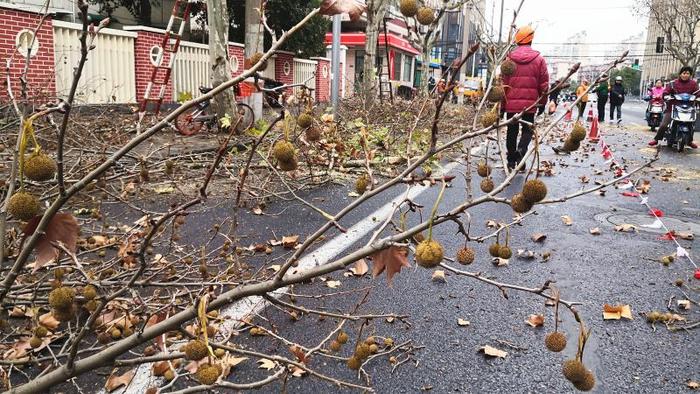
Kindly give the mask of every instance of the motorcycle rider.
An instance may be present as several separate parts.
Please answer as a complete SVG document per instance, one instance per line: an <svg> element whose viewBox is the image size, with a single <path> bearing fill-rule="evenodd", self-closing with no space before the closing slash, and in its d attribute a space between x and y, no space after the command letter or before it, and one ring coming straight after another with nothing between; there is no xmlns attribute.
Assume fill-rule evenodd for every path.
<svg viewBox="0 0 700 394"><path fill-rule="evenodd" d="M646 112L646 119L649 119L652 102L656 100L663 100L664 85L661 79L657 79L654 85L649 87L647 94L649 98L649 101Z"/></svg>
<svg viewBox="0 0 700 394"><path fill-rule="evenodd" d="M610 118L609 120L612 124L615 111L617 109L617 122L620 123L621 121L621 107L624 102L626 93L624 86L622 83L622 76L616 76L614 84L610 89Z"/></svg>
<svg viewBox="0 0 700 394"><path fill-rule="evenodd" d="M686 66L680 68L679 77L668 84L664 90L663 96L687 93L688 94L695 94L698 90L698 83L691 78L693 71L692 67ZM648 146L656 146L659 141L663 139L668 128L671 122L671 109L677 103L673 99L666 107L663 119L653 140L649 142ZM691 135L690 141L687 145L694 149L697 149L697 145L693 140L693 135Z"/></svg>

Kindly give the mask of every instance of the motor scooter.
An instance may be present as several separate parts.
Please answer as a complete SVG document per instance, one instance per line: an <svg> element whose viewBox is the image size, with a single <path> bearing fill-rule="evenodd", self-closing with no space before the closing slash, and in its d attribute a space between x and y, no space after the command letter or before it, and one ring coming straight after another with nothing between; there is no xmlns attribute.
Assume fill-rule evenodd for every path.
<svg viewBox="0 0 700 394"><path fill-rule="evenodd" d="M665 107L663 97L657 96L653 97L649 96L645 96L645 101L649 102L646 112L646 118L648 126L651 128L651 131L655 131L657 127L661 124Z"/></svg>
<svg viewBox="0 0 700 394"><path fill-rule="evenodd" d="M680 94L673 94L664 96L664 101L674 101L671 110L671 123L665 135L668 147L675 147L678 152L683 152L685 145L692 142L693 131L697 115L697 107L700 102L700 98L694 94L684 93Z"/></svg>

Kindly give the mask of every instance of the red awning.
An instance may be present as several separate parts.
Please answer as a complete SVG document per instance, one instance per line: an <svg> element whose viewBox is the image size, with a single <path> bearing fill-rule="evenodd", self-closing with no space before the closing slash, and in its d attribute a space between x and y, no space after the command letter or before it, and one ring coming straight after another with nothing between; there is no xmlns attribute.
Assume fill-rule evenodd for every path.
<svg viewBox="0 0 700 394"><path fill-rule="evenodd" d="M406 39L392 33L388 33L385 39L384 33L379 33L379 45L386 45L386 41L388 40L389 46L414 55L418 55L421 53L413 47ZM352 46L365 46L366 34L361 32L356 33L341 33L341 44L351 47ZM325 44L329 46L332 42L332 33L327 33L325 37Z"/></svg>

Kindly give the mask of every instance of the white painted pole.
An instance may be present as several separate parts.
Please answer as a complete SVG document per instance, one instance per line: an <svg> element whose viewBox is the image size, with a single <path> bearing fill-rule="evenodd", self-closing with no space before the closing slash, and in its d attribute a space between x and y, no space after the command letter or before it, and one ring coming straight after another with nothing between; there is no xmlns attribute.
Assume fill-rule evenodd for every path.
<svg viewBox="0 0 700 394"><path fill-rule="evenodd" d="M333 75L331 90L331 101L333 108L334 119L337 119L337 114L339 95L340 80L341 76L340 69L340 55L341 21L341 15L335 15L333 18L333 27L332 50L332 77Z"/></svg>

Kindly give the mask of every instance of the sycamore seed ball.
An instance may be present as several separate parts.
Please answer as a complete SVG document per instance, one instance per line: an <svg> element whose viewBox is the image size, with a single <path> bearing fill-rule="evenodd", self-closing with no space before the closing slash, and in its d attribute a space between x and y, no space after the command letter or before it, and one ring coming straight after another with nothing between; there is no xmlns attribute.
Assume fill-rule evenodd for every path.
<svg viewBox="0 0 700 394"><path fill-rule="evenodd" d="M83 291L83 295L86 299L91 300L95 299L97 297L97 293L96 288L92 285L88 285L84 287Z"/></svg>
<svg viewBox="0 0 700 394"><path fill-rule="evenodd" d="M588 391L592 390L595 385L595 377L591 371L587 371L584 375L582 380L573 383L576 388L577 389L581 391Z"/></svg>
<svg viewBox="0 0 700 394"><path fill-rule="evenodd" d="M434 22L435 18L435 16L434 11L430 8L426 7L422 7L417 10L416 18L420 24L425 25L429 25Z"/></svg>
<svg viewBox="0 0 700 394"><path fill-rule="evenodd" d="M173 370L172 369L168 369L163 375L163 378L167 381L171 381L175 378L175 374Z"/></svg>
<svg viewBox="0 0 700 394"><path fill-rule="evenodd" d="M30 346L34 349L35 349L41 346L43 341L38 337L36 336L32 336L29 342Z"/></svg>
<svg viewBox="0 0 700 394"><path fill-rule="evenodd" d="M202 384L207 385L211 385L215 383L218 379L221 372L221 368L217 365L205 364L199 365L199 367L195 375L196 379Z"/></svg>
<svg viewBox="0 0 700 394"><path fill-rule="evenodd" d="M50 307L60 310L67 310L71 308L75 297L75 292L72 288L66 287L60 287L50 291L48 299Z"/></svg>
<svg viewBox="0 0 700 394"><path fill-rule="evenodd" d="M490 178L486 178L481 181L480 186L481 190L485 193L489 193L493 191L495 187L493 180Z"/></svg>
<svg viewBox="0 0 700 394"><path fill-rule="evenodd" d="M281 140L276 142L273 148L273 155L275 159L281 162L287 162L292 161L295 157L294 146L288 141Z"/></svg>
<svg viewBox="0 0 700 394"><path fill-rule="evenodd" d="M72 304L67 310L52 308L51 311L52 316L57 320L61 322L67 322L71 320L75 317L76 310L74 306Z"/></svg>
<svg viewBox="0 0 700 394"><path fill-rule="evenodd" d="M512 197L511 206L514 211L518 213L523 213L528 212L532 208L532 204L526 200L526 198L520 192Z"/></svg>
<svg viewBox="0 0 700 394"><path fill-rule="evenodd" d="M201 340L192 340L186 344L183 350L188 360L197 361L201 360L208 355L208 350L207 346L205 342Z"/></svg>
<svg viewBox="0 0 700 394"><path fill-rule="evenodd" d="M358 370L361 366L361 360L354 356L353 356L348 359L347 364L348 368L352 369L353 370Z"/></svg>
<svg viewBox="0 0 700 394"><path fill-rule="evenodd" d="M443 258L443 249L439 242L432 240L426 240L421 242L417 245L415 254L418 265L424 268L433 268L439 265Z"/></svg>
<svg viewBox="0 0 700 394"><path fill-rule="evenodd" d="M57 170L57 165L54 160L43 152L35 153L25 158L23 171L25 176L29 179L40 182L49 180L53 178Z"/></svg>
<svg viewBox="0 0 700 394"><path fill-rule="evenodd" d="M569 138L565 141L563 148L564 151L568 152L572 152L578 150L580 147L580 142L574 141L573 139Z"/></svg>
<svg viewBox="0 0 700 394"><path fill-rule="evenodd" d="M48 334L48 329L43 326L39 326L34 329L34 335L39 338L43 338L44 337Z"/></svg>
<svg viewBox="0 0 700 394"><path fill-rule="evenodd" d="M372 354L376 354L379 350L378 345L374 344L371 344L370 347L370 353Z"/></svg>
<svg viewBox="0 0 700 394"><path fill-rule="evenodd" d="M489 246L489 254L493 257L499 257L501 245L498 243L494 243Z"/></svg>
<svg viewBox="0 0 700 394"><path fill-rule="evenodd" d="M566 336L559 332L553 332L548 334L545 338L545 344L548 350L555 352L560 352L566 347L567 341Z"/></svg>
<svg viewBox="0 0 700 394"><path fill-rule="evenodd" d="M584 140L586 136L586 130L584 126L579 122L577 122L574 126L570 135L570 138L575 142L580 142Z"/></svg>
<svg viewBox="0 0 700 394"><path fill-rule="evenodd" d="M305 129L311 126L313 122L313 120L312 116L308 113L302 113L297 119L297 125L300 127Z"/></svg>
<svg viewBox="0 0 700 394"><path fill-rule="evenodd" d="M571 382L578 382L583 380L587 371L585 367L581 361L574 359L568 359L563 364L562 372L565 378Z"/></svg>
<svg viewBox="0 0 700 394"><path fill-rule="evenodd" d="M416 15L418 11L418 5L417 0L401 0L400 3L400 10L401 14L408 18L412 17Z"/></svg>
<svg viewBox="0 0 700 394"><path fill-rule="evenodd" d="M214 350L214 355L219 358L221 358L225 355L226 351L225 350L221 348L218 348Z"/></svg>
<svg viewBox="0 0 700 394"><path fill-rule="evenodd" d="M489 102L496 103L501 102L505 96L504 88L500 85L497 85L492 87L487 95L487 99Z"/></svg>
<svg viewBox="0 0 700 394"><path fill-rule="evenodd" d="M38 199L30 193L19 191L12 195L7 204L7 212L19 220L26 221L37 215L40 211L40 203Z"/></svg>
<svg viewBox="0 0 700 394"><path fill-rule="evenodd" d="M293 160L287 161L280 161L278 162L279 168L283 171L293 171L297 169L298 168L298 164L296 158L291 159Z"/></svg>
<svg viewBox="0 0 700 394"><path fill-rule="evenodd" d="M349 339L349 338L348 334L342 331L338 334L337 341L341 344L346 344Z"/></svg>
<svg viewBox="0 0 700 394"><path fill-rule="evenodd" d="M363 359L367 358L370 354L370 346L366 343L363 342L356 347L354 356L358 358L359 359Z"/></svg>
<svg viewBox="0 0 700 394"><path fill-rule="evenodd" d="M329 347L331 351L337 352L341 349L342 345L341 343L336 340L334 340L330 343Z"/></svg>
<svg viewBox="0 0 700 394"><path fill-rule="evenodd" d="M546 197L547 193L547 188L544 182L539 179L531 179L526 182L523 187L522 194L526 201L530 203L534 203L542 201Z"/></svg>
<svg viewBox="0 0 700 394"><path fill-rule="evenodd" d="M260 52L256 52L258 53L253 54L249 60L250 65L251 67L255 65L260 62L261 59L263 58L264 54ZM267 60L262 63L262 64L258 71L263 71L267 68L268 64Z"/></svg>
<svg viewBox="0 0 700 394"><path fill-rule="evenodd" d="M490 175L491 174L492 168L484 162L483 161L478 164L477 170L477 174L481 177L486 177Z"/></svg>
<svg viewBox="0 0 700 394"><path fill-rule="evenodd" d="M112 338L113 339L118 339L120 338L122 334L121 330L115 327L110 330L110 335Z"/></svg>
<svg viewBox="0 0 700 394"><path fill-rule="evenodd" d="M492 111L488 111L481 115L480 122L482 126L482 127L486 128L491 126L497 122L498 118L498 113Z"/></svg>
<svg viewBox="0 0 700 394"><path fill-rule="evenodd" d="M370 179L366 174L359 176L355 183L355 191L360 195L364 194L367 190L369 186L370 182Z"/></svg>
<svg viewBox="0 0 700 394"><path fill-rule="evenodd" d="M312 127L307 128L305 132L306 140L309 142L316 142L320 140L321 136L321 131L319 127L312 126Z"/></svg>
<svg viewBox="0 0 700 394"><path fill-rule="evenodd" d="M510 248L510 247L504 245L499 248L499 257L503 259L509 259L511 256L512 258L512 251Z"/></svg>
<svg viewBox="0 0 700 394"><path fill-rule="evenodd" d="M472 248L466 247L462 247L464 248L459 249L457 253L457 260L460 264L465 265L467 265L473 263L475 258L475 252Z"/></svg>
<svg viewBox="0 0 700 394"><path fill-rule="evenodd" d="M512 61L509 57L502 62L501 67L501 73L506 76L510 76L514 74L516 69L516 65L514 61Z"/></svg>

